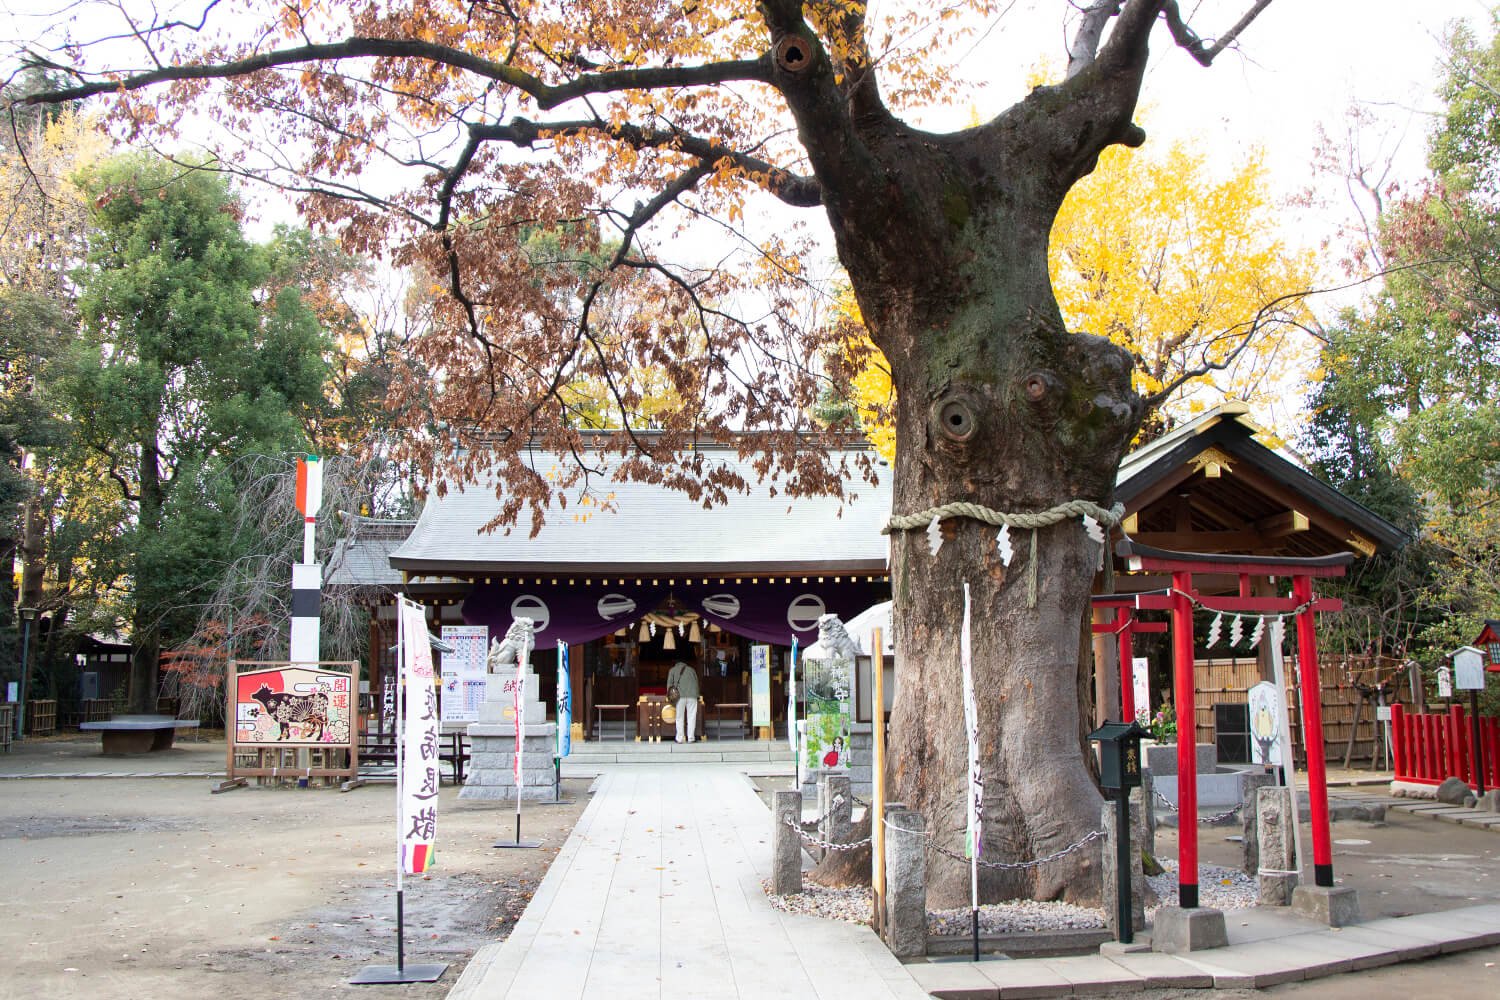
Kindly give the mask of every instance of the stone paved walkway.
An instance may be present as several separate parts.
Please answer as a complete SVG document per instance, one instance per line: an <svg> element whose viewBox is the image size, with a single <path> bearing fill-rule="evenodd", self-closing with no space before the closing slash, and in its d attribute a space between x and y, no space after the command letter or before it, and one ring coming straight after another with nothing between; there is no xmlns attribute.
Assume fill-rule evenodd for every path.
<svg viewBox="0 0 1500 1000"><path fill-rule="evenodd" d="M591 803L510 937L479 952L451 993L451 1000L606 998L792 998L922 998L927 995L866 927L782 913L770 907L760 884L770 871L770 815L742 773L727 765L677 765L669 768L617 770L602 775Z"/></svg>

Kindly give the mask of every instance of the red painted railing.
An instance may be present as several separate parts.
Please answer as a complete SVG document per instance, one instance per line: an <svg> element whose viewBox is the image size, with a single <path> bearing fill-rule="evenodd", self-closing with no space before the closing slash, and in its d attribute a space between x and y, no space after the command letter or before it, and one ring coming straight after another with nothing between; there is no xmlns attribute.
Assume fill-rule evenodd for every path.
<svg viewBox="0 0 1500 1000"><path fill-rule="evenodd" d="M1435 785L1452 776L1460 777L1473 787L1478 785L1473 748L1473 724L1461 705L1452 705L1446 714L1410 714L1400 704L1392 706L1391 735L1396 780ZM1479 717L1479 732L1483 753L1485 789L1500 787L1500 718Z"/></svg>

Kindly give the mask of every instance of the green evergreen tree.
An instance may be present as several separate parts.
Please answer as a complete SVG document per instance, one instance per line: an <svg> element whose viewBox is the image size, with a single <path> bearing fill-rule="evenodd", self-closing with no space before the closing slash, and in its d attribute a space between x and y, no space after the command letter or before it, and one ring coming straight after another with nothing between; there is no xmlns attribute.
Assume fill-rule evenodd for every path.
<svg viewBox="0 0 1500 1000"><path fill-rule="evenodd" d="M62 390L73 432L74 464L93 462L116 487L131 522L122 530L130 591L130 628L135 649L128 695L132 711L154 710L162 639L189 634L197 613L192 603L230 558L227 508L236 502L233 479L220 473L240 453L287 453L307 447L303 413L321 406L326 344L315 316L291 285L261 299L273 262L265 250L249 243L241 230L239 207L219 174L132 154L106 163L85 177L94 206L87 263L76 273L83 338L69 359Z"/></svg>

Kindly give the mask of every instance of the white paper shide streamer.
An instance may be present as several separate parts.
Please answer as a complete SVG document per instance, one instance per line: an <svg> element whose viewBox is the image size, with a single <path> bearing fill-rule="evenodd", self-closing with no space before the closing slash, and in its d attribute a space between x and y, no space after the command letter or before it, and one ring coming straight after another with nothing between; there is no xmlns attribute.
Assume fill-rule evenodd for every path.
<svg viewBox="0 0 1500 1000"><path fill-rule="evenodd" d="M964 583L964 614L962 624L960 642L964 714L968 740L969 781L967 815L966 854L971 858L971 886L972 906L978 907L978 862L982 849L983 782L979 754L979 723L972 669L969 585Z"/></svg>

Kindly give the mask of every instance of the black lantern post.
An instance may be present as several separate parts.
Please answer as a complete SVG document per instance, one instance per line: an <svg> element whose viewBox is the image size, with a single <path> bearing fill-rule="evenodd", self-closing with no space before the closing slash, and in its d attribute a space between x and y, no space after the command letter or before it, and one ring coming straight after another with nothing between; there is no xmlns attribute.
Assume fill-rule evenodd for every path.
<svg viewBox="0 0 1500 1000"><path fill-rule="evenodd" d="M1099 743L1100 763L1100 786L1107 790L1113 790L1116 804L1116 871L1118 940L1125 944L1133 943L1133 929L1131 891L1132 867L1131 863L1129 801L1130 789L1141 786L1141 769L1140 740L1150 734L1137 721L1126 723L1106 722L1087 737Z"/></svg>

